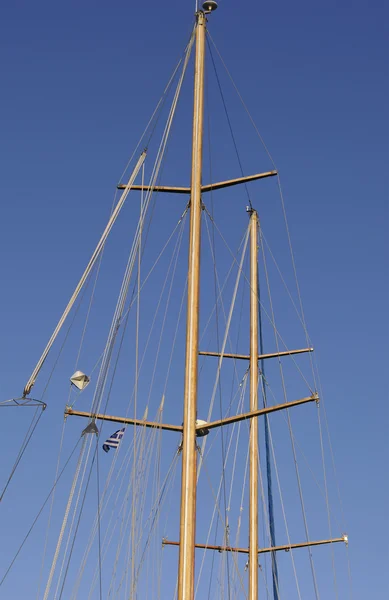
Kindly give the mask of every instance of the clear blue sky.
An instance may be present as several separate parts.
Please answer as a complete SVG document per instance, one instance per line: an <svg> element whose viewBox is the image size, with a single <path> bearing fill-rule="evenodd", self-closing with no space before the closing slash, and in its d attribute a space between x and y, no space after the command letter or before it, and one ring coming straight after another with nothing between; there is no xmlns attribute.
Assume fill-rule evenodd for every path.
<svg viewBox="0 0 389 600"><path fill-rule="evenodd" d="M349 536L354 600L385 599L388 593L388 370L388 26L389 11L386 2L328 2L320 4L280 2L275 4L221 0L219 9L212 19L211 31L253 115L281 173L308 326L318 354ZM110 209L114 187L182 49L190 30L194 2L74 2L36 2L3 3L1 24L2 88L0 97L1 293L0 330L1 400L20 393L103 226ZM11 442L19 418L2 413L4 478L16 452ZM167 174L175 176L177 185L185 185L189 179L188 154L183 153ZM6 547L15 529L1 514L2 563L8 562ZM252 168L251 143L242 136L239 140L249 173ZM25 488L19 478L12 493L23 495ZM24 554L24 576L28 578L28 562ZM271 167L262 154L262 170ZM233 163L226 150L225 165ZM223 147L218 161L223 166Z"/></svg>

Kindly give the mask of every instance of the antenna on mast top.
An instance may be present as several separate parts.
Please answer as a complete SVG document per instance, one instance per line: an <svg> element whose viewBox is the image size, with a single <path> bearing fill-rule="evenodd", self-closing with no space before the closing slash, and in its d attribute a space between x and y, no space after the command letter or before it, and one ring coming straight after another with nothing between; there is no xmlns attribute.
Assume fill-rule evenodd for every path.
<svg viewBox="0 0 389 600"><path fill-rule="evenodd" d="M216 1L214 0L208 0L204 2L202 6L203 9L205 14L211 13L212 12L218 8L218 5Z"/></svg>

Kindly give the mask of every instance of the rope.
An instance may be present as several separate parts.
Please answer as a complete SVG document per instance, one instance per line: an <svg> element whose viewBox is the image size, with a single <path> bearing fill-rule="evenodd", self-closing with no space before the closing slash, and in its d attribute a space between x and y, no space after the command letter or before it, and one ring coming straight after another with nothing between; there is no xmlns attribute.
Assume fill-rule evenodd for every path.
<svg viewBox="0 0 389 600"><path fill-rule="evenodd" d="M156 115L160 114L168 92L176 74L180 66L186 55L189 46L193 37L193 29L188 43L184 50L182 55L173 71L173 72L165 88L161 97L156 106L131 156L119 180L121 182L135 155L141 145L148 130ZM156 119L155 124L150 135L146 144L148 147L153 133L155 129L158 119Z"/></svg>
<svg viewBox="0 0 389 600"><path fill-rule="evenodd" d="M99 461L98 442L100 437L96 436L96 455L97 461L96 465L97 493L97 509L98 531L98 554L99 576L99 594L100 600L102 600L102 573L101 550L101 525L100 502L100 480Z"/></svg>
<svg viewBox="0 0 389 600"><path fill-rule="evenodd" d="M66 543L61 565L57 581L57 584L54 596L54 600L56 600L61 580L70 541L75 521L82 490L90 453L92 445L89 443L85 460L77 495L76 500L74 505L72 519L70 525ZM89 471L88 482L90 481L91 468ZM70 558L69 559L68 564L65 575L65 579L69 564ZM71 550L70 555L71 557L72 552ZM73 543L74 546L74 540Z"/></svg>
<svg viewBox="0 0 389 600"><path fill-rule="evenodd" d="M66 526L78 478L81 469L83 456L84 454L87 437L85 434L83 438L78 461L69 496L58 540L49 575L44 593L43 600L47 600L51 587L56 565L58 560L59 553L61 548L62 541Z"/></svg>
<svg viewBox="0 0 389 600"><path fill-rule="evenodd" d="M329 503L326 471L324 453L323 441L321 421L320 412L320 406L317 406L318 412L318 422L320 438L320 443L321 451L324 482L325 495L327 514L328 521L329 533L330 538L332 538L332 534L331 519ZM334 587L336 599L338 599L338 593L336 573L334 549L333 544L330 544L331 546L332 563L334 579Z"/></svg>
<svg viewBox="0 0 389 600"><path fill-rule="evenodd" d="M45 408L45 404L37 406L36 410L33 415L31 422L21 446L10 474L0 496L0 502L2 501L7 490L18 466L28 446L42 415ZM35 418L40 408L42 410L35 422Z"/></svg>
<svg viewBox="0 0 389 600"><path fill-rule="evenodd" d="M95 534L96 522L94 526L89 540L88 547L84 555L76 584L76 587L78 587L86 564L86 559L91 547L92 541ZM109 475L105 489L103 493L103 498L105 497L107 486L109 483L111 475ZM175 228L174 231L176 231L178 226L182 221L182 216ZM112 381L113 382L115 375L116 369L115 365L114 371L112 377ZM72 595L72 598L75 597L76 591L74 588ZM117 356L116 363L117 364L120 352L120 348ZM122 333L122 340L123 342L124 336L124 330ZM115 454L114 462L115 461L118 455L119 454ZM165 392L166 390L167 380L166 378L165 385ZM110 472L112 475L112 471L114 463L112 463L112 468ZM110 394L109 390L107 401L108 402ZM128 317L128 310L126 316L126 321ZM105 540L103 546L106 547ZM144 355L141 364L143 363ZM172 235L168 238L171 239ZM166 243L164 247L166 249ZM121 341L120 347L121 347L122 342ZM122 478L121 482L122 484L123 480ZM113 386L111 382L111 387ZM103 511L105 510L103 506ZM106 501L109 502L109 499Z"/></svg>
<svg viewBox="0 0 389 600"><path fill-rule="evenodd" d="M267 414L265 414L264 426L265 432L265 449L266 461L267 483L268 508L269 514L270 543L271 547L276 547L276 542L274 515L273 495L272 486L272 476L270 455L269 442L269 419ZM260 354L264 354L263 327L262 320L261 303L260 284L258 278L257 287L258 307L259 339L259 348ZM279 593L278 572L277 561L275 552L271 552L272 575L273 583L273 590L274 600L279 600ZM265 373L265 362L263 358L260 363L261 365L261 377L260 377L263 402L263 407L267 406L266 388L264 383Z"/></svg>
<svg viewBox="0 0 389 600"><path fill-rule="evenodd" d="M41 369L56 338L75 302L99 255L103 247L117 217L140 169L146 157L146 153L143 152L138 161L123 193L111 216L105 229L88 263L86 268L77 285L61 317L58 322L56 327L45 348L24 389L24 394L27 395L30 391L34 384L37 376Z"/></svg>
<svg viewBox="0 0 389 600"><path fill-rule="evenodd" d="M42 581L44 565L45 561L48 542L51 523L52 514L54 505L55 493L55 489L52 496L52 497L46 531L44 548L43 553L40 572L38 588L37 593L36 600L38 600L40 596L40 590ZM60 464L60 460L61 456L65 430L67 419L64 419L63 424L60 441L57 462L56 470L55 474L54 481L56 481L58 476Z"/></svg>
<svg viewBox="0 0 389 600"><path fill-rule="evenodd" d="M33 521L27 533L14 556L3 577L0 582L0 586L3 584L11 569L22 549L32 531L34 527L45 507L51 495L62 476L74 453L80 441L78 440L70 455L60 473L49 492L41 507Z"/></svg>
<svg viewBox="0 0 389 600"><path fill-rule="evenodd" d="M288 426L290 437L295 468L297 482L305 532L307 543L309 540L309 534L307 520L305 510L301 481L300 477L294 440L289 410L286 409L287 414ZM272 321L275 325L275 317L269 280L267 268L266 257L263 246L263 242L261 240L261 248L263 259L264 269L269 299L272 318ZM314 566L312 552L308 546L308 551L314 588L316 599L319 600L319 594L316 577ZM287 395L281 360L278 359L280 375L285 402L287 402ZM279 352L278 336L274 333L275 337L277 352Z"/></svg>
<svg viewBox="0 0 389 600"><path fill-rule="evenodd" d="M225 62L222 57L220 52L217 47L210 33L207 32L210 39L221 61L223 66L225 69L227 74L231 81L236 92L255 130L269 158L275 170L277 170L275 163L261 135L256 125L254 120L249 111L233 79L231 74L227 67Z"/></svg>
<svg viewBox="0 0 389 600"><path fill-rule="evenodd" d="M204 469L206 474L208 483L212 494L214 498L215 508L214 510L218 511L219 518L224 530L226 529L227 525L223 518L219 505L218 499L219 499L222 483L222 478L221 478L217 494L215 492L212 485L212 481L206 465L205 460L201 448L197 446L198 451L200 455L202 464L204 465ZM240 574L235 553L232 553L234 565L241 584L242 590L246 597L243 581ZM232 435L227 453L226 460L227 460L232 440ZM223 470L224 470L226 465L223 465ZM208 535L209 537L210 532L209 530Z"/></svg>
<svg viewBox="0 0 389 600"><path fill-rule="evenodd" d="M152 193L166 147L184 77L188 63L191 49L193 44L193 36L192 38L185 59L181 75L178 83L173 101L158 152L151 179L151 184L146 196L144 204L142 208L142 214L139 220L127 265L123 281L104 353L92 406L92 412L97 413L100 407L106 383L107 375L112 353L118 330L122 318L130 280L134 264L139 243L139 238Z"/></svg>
<svg viewBox="0 0 389 600"><path fill-rule="evenodd" d="M67 563L64 577L61 588L59 600L61 600L63 595L65 585L69 568L79 527L87 494L95 460L98 453L98 446L96 442L95 452L92 459L89 471L87 482L85 488L81 506L71 546ZM85 469L88 460L88 456L85 462ZM80 491L82 486L82 481L80 485ZM76 508L78 503L78 498L77 500ZM89 450L91 447L90 443ZM65 552L66 555L67 548ZM88 454L89 457L89 451Z"/></svg>
<svg viewBox="0 0 389 600"><path fill-rule="evenodd" d="M231 302L225 333L221 350L221 355L219 359L215 381L210 403L207 419L207 421L211 421L212 412L222 365L229 329L231 321L241 274L249 237L249 227L247 230L241 258L236 279L233 295ZM202 441L200 459L197 476L198 481L202 465L202 458L205 449L207 437L205 436Z"/></svg>
<svg viewBox="0 0 389 600"><path fill-rule="evenodd" d="M240 424L234 423L233 425L232 432L224 461L222 464L222 473L224 472L232 443L236 426L238 427L238 433L236 445L238 443L240 430ZM247 382L247 371L244 377L240 390L240 398L238 403L237 410L238 411L242 409L245 393ZM214 520L217 508L216 503L215 504L210 523L206 540L206 545L208 545ZM205 558L205 554L204 552L199 572L198 578L196 586L196 594L198 589L199 584L204 565ZM216 496L216 502L217 502L220 495L222 483L223 475L221 478ZM230 498L231 500L231 495L233 483L233 476L232 478L230 492ZM212 561L211 577L212 577L213 567L213 563ZM201 456L201 448L199 452ZM206 454L204 458L208 457ZM217 525L219 522L217 520ZM214 561L214 558L211 560ZM216 536L215 539L216 542Z"/></svg>
<svg viewBox="0 0 389 600"><path fill-rule="evenodd" d="M279 492L280 502L284 521L288 543L291 546L291 541L289 531L285 509L281 487L277 464L271 430L270 423L269 424L269 438L273 461L275 469L278 490ZM301 600L301 595L300 590L294 558L294 554L292 549L288 552L290 553L293 571L296 584L296 587L299 599Z"/></svg>
<svg viewBox="0 0 389 600"><path fill-rule="evenodd" d="M231 136L235 150L241 173L242 177L244 176L244 172L237 145L233 131L231 121L228 112L222 89L220 81L213 56L211 47L209 43L208 36L207 39L207 44L210 54L217 82L218 87L221 97ZM247 183L243 183L245 188L249 204L251 210L253 209L251 200L250 195L248 189Z"/></svg>

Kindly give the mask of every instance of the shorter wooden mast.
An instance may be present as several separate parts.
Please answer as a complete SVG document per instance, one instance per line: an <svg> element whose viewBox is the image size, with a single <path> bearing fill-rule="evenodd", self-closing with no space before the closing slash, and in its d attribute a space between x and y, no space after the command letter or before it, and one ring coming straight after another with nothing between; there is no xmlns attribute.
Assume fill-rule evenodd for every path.
<svg viewBox="0 0 389 600"><path fill-rule="evenodd" d="M250 422L249 455L249 563L248 567L249 575L249 600L257 600L258 596L258 417L253 417ZM258 411L258 285L257 237L258 219L257 212L252 209L250 221L250 334L250 412Z"/></svg>

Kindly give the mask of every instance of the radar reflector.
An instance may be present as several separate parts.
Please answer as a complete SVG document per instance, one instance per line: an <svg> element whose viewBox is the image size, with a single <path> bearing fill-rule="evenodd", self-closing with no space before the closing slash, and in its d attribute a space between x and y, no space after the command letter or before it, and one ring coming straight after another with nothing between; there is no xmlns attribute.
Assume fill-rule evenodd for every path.
<svg viewBox="0 0 389 600"><path fill-rule="evenodd" d="M77 371L70 377L71 384L78 388L78 389L82 391L86 388L90 381L90 379L86 374L81 371Z"/></svg>

